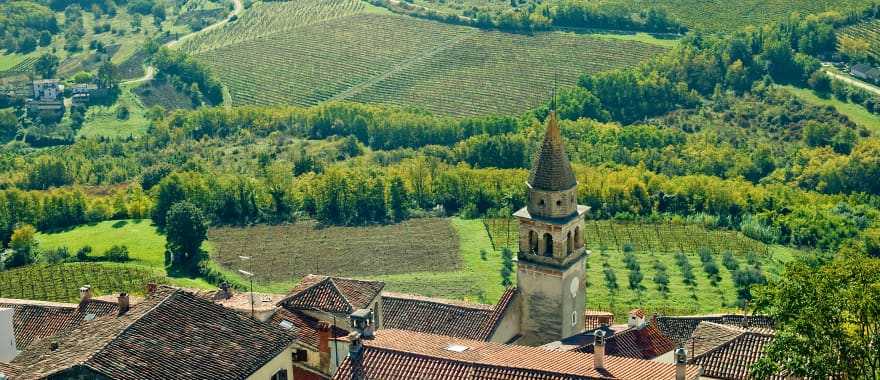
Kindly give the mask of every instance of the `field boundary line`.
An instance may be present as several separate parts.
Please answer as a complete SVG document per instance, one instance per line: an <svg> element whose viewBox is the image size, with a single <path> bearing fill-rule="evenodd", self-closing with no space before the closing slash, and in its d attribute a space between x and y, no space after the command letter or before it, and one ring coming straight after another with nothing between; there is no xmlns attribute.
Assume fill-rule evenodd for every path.
<svg viewBox="0 0 880 380"><path fill-rule="evenodd" d="M323 101L326 102L344 100L361 93L365 90L383 81L400 72L413 66L415 63L436 55L469 38L479 33L480 29L475 29L453 38L445 43L440 45L421 54L417 54L410 58L405 60L398 64L393 66L388 70L381 74L377 75L370 79L355 85L346 90Z"/></svg>

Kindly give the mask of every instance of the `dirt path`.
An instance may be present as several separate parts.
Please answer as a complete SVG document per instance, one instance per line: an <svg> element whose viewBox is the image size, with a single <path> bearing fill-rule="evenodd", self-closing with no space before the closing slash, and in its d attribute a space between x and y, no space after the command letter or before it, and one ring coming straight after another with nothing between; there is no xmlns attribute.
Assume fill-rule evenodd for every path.
<svg viewBox="0 0 880 380"><path fill-rule="evenodd" d="M863 89L876 95L880 96L880 87L875 86L866 82L862 81L847 75L842 74L832 71L828 69L824 69L824 71L827 75L833 79L842 81L859 88Z"/></svg>
<svg viewBox="0 0 880 380"><path fill-rule="evenodd" d="M195 34L205 33L218 28L230 22L232 18L238 16L244 9L242 0L232 0L234 8L226 18L197 31L181 36L164 44L164 47L172 48L182 41L192 38ZM132 84L150 81L155 77L155 68L151 66L145 66L145 73L142 77L124 81L120 84Z"/></svg>

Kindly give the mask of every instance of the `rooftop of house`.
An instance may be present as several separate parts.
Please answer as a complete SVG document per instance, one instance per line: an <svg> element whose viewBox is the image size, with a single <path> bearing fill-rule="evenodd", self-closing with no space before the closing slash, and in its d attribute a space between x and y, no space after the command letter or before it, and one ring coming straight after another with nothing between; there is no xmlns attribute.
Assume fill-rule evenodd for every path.
<svg viewBox="0 0 880 380"><path fill-rule="evenodd" d="M375 380L460 380L518 379L525 380L567 380L600 379L661 380L675 378L675 366L671 364L606 355L603 368L594 368L593 354L565 351L546 350L542 348L510 345L399 330L377 330L374 339L364 341L363 368L368 379ZM349 379L352 370L350 358L344 361L335 376L336 380ZM686 368L686 379L695 379L700 373L699 367L689 364Z"/></svg>
<svg viewBox="0 0 880 380"><path fill-rule="evenodd" d="M24 350L34 341L54 335L60 332L72 329L88 321L107 315L114 315L119 311L117 302L106 301L94 299L85 301L79 304L50 302L0 298L0 308L13 308L13 329L16 340L16 345L19 350Z"/></svg>
<svg viewBox="0 0 880 380"><path fill-rule="evenodd" d="M162 286L122 315L108 315L77 327L34 342L12 361L13 370L19 373L15 380L39 379L73 370L92 371L110 379L119 380L153 378L244 378L260 368L284 350L295 339L289 332L239 314L184 290Z"/></svg>
<svg viewBox="0 0 880 380"><path fill-rule="evenodd" d="M382 323L384 328L405 330L451 336L452 337L482 340L490 339L504 315L512 300L517 293L516 289L512 288L506 291L496 305L478 304L434 298L395 293L383 293L382 299L383 317Z"/></svg>
<svg viewBox="0 0 880 380"><path fill-rule="evenodd" d="M771 330L764 328L748 329L705 321L700 323L694 331L691 342L687 347L693 355L688 362L702 367L704 376L721 379L744 380L750 378L749 373L751 366L763 355L764 347L771 342L774 336ZM782 380L787 377L781 373L769 379L774 380Z"/></svg>
<svg viewBox="0 0 880 380"><path fill-rule="evenodd" d="M330 313L349 314L358 309L369 308L371 303L380 293L384 286L384 282L368 281L318 275L308 275L302 279L300 283L290 291L288 296L278 302L278 305L291 309L313 310Z"/></svg>
<svg viewBox="0 0 880 380"><path fill-rule="evenodd" d="M280 301L287 297L283 295L267 293L234 292L227 298L225 291L220 290L202 294L207 298L216 303L231 309L246 313L250 312L252 305L251 301L253 297L253 307L256 312L266 311L272 311Z"/></svg>
<svg viewBox="0 0 880 380"><path fill-rule="evenodd" d="M319 348L319 324L321 321L301 311L279 308L270 319L269 323L294 334L300 342L306 344L315 348ZM335 326L331 326L333 333L329 338L341 338L346 336L350 332Z"/></svg>
<svg viewBox="0 0 880 380"><path fill-rule="evenodd" d="M606 333L606 354L610 355L650 360L674 350L677 346L676 342L663 335L657 327L650 323L640 328L628 328L625 330L614 333ZM573 350L580 352L592 353L594 348L594 343L592 340L587 344L583 345Z"/></svg>
<svg viewBox="0 0 880 380"><path fill-rule="evenodd" d="M656 319L657 326L664 335L679 343L687 342L692 335L694 331L701 322L712 322L720 324L751 328L759 328L772 329L773 323L771 319L765 316L755 316L731 314L715 314L713 315L687 316L658 316Z"/></svg>

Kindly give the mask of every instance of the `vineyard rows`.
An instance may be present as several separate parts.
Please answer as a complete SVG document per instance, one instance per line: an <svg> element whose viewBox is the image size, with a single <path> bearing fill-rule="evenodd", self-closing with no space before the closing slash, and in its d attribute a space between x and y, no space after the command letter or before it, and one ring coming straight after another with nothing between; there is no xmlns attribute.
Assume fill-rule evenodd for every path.
<svg viewBox="0 0 880 380"><path fill-rule="evenodd" d="M304 0L287 2L256 2L241 15L236 21L226 24L219 29L208 33L200 33L184 41L180 48L190 53L202 52L216 49L244 41L249 41L275 34L298 34L303 33L295 29L327 20L363 12L365 8L365 2L358 0L332 0L328 1L314 0Z"/></svg>
<svg viewBox="0 0 880 380"><path fill-rule="evenodd" d="M844 28L839 31L839 36L842 38L854 38L863 40L869 44L868 49L869 53L876 59L880 59L880 20L873 20L864 22Z"/></svg>
<svg viewBox="0 0 880 380"><path fill-rule="evenodd" d="M458 254L458 236L446 219L414 219L394 225L362 227L333 227L319 228L310 223L279 226L263 226L244 228L224 228L212 229L209 233L210 240L215 246L214 260L230 271L245 270L254 273L256 282L290 281L310 273L344 276L360 276L405 273L436 270L453 271L460 266ZM251 257L244 261L240 256Z"/></svg>
<svg viewBox="0 0 880 380"><path fill-rule="evenodd" d="M307 26L198 53L195 57L209 66L229 89L234 104L294 104L308 106L333 98L419 107L441 114L464 115L517 112L537 105L545 99L557 76L561 84L574 84L580 74L634 65L646 58L661 53L665 48L638 42L582 36L570 33L540 33L532 36L486 31L393 15L363 13Z"/></svg>
<svg viewBox="0 0 880 380"><path fill-rule="evenodd" d="M19 62L13 66L6 70L0 71L0 77L12 76L15 75L32 73L34 65L38 58L39 57L28 57Z"/></svg>
<svg viewBox="0 0 880 380"><path fill-rule="evenodd" d="M64 302L76 301L79 297L78 290L82 285L90 285L96 294L108 294L122 292L142 294L147 283L164 283L164 277L158 276L150 270L129 265L102 263L68 263L49 266L36 265L0 272L0 298L12 298Z"/></svg>
<svg viewBox="0 0 880 380"><path fill-rule="evenodd" d="M828 11L835 11L844 14L851 9L864 7L872 3L872 0L750 0L729 1L721 0L687 0L665 1L660 2L653 0L603 0L603 2L627 5L640 10L651 6L664 8L673 16L692 28L713 31L735 31L747 26L760 26L770 22L781 21L793 13L803 15Z"/></svg>
<svg viewBox="0 0 880 380"><path fill-rule="evenodd" d="M603 251L623 251L625 247L639 253L655 252L662 253L673 253L678 252L693 253L706 248L717 254L728 251L738 254L757 253L764 254L768 253L767 245L745 236L739 232L727 230L710 230L701 226L664 223L619 222L605 220L599 221L594 220L585 222L584 238L586 247L594 252ZM516 220L511 220L508 227L508 219L488 219L484 222L496 247L507 246L514 250L518 249L518 233Z"/></svg>

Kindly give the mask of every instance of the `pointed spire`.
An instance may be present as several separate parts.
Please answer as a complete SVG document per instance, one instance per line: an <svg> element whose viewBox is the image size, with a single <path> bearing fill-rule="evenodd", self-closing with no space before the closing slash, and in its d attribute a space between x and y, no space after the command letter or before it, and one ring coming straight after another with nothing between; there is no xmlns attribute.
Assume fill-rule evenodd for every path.
<svg viewBox="0 0 880 380"><path fill-rule="evenodd" d="M529 183L534 189L548 191L557 191L568 190L576 185L576 180L564 148L564 144L555 111L553 110L549 113L547 130L541 147L534 159L529 179Z"/></svg>

